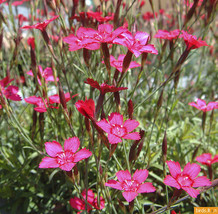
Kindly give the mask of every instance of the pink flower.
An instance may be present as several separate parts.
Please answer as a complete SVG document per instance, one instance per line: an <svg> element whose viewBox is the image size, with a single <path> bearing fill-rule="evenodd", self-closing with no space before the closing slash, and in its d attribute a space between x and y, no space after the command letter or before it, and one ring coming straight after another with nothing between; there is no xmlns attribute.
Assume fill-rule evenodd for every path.
<svg viewBox="0 0 218 214"><path fill-rule="evenodd" d="M197 157L196 156L196 161L197 161L202 164L205 165L210 166L215 163L218 162L218 155L215 155L213 159L212 156L210 153L205 153L201 155Z"/></svg>
<svg viewBox="0 0 218 214"><path fill-rule="evenodd" d="M114 144L116 144L122 142L122 140L121 138L125 139L138 140L140 139L140 136L138 132L134 132L130 133L129 132L133 131L135 128L139 126L139 122L138 121L129 119L124 122L123 121L123 115L121 115L118 113L112 113L110 114L112 115L108 116L109 124L108 121L104 119L96 123L101 128L107 133L108 133L108 137L109 143Z"/></svg>
<svg viewBox="0 0 218 214"><path fill-rule="evenodd" d="M0 4L1 4L7 1L8 0L0 0Z"/></svg>
<svg viewBox="0 0 218 214"><path fill-rule="evenodd" d="M116 68L118 71L122 72L122 68L123 62L125 56L126 55L123 54L119 55L117 61L114 56L110 55L110 62L111 66ZM134 61L132 62L131 62L127 70L131 68L140 67L140 64ZM104 61L101 62L104 63Z"/></svg>
<svg viewBox="0 0 218 214"><path fill-rule="evenodd" d="M197 177L200 171L201 170L199 165L194 163L193 164L189 163L185 166L183 172L181 172L181 168L179 162L170 161L166 161L169 168L169 170L172 176L168 175L166 177L164 180L164 184L167 185L174 187L178 189L182 189L186 191L191 197L196 198L199 193L200 193L199 190L194 189L193 187L209 186L211 183L209 179L205 176L201 176Z"/></svg>
<svg viewBox="0 0 218 214"><path fill-rule="evenodd" d="M126 87L115 87L114 85L110 85L112 86L105 84L107 83L102 83L100 86L98 82L93 80L93 79L88 78L85 82L85 83L90 85L90 86L99 90L101 94L105 94L109 92L117 92L119 91L129 89Z"/></svg>
<svg viewBox="0 0 218 214"><path fill-rule="evenodd" d="M100 199L100 207L98 207L97 198L98 197L94 197L94 194L92 190L90 188L87 192L87 199L86 196L86 190L83 190L83 192L81 194L86 201L96 209L101 210L105 207L105 202L103 198L101 196ZM77 214L81 213L82 211L86 209L86 204L84 200L77 197L75 197L70 199L70 204L72 207L73 208L80 211L81 212L77 212ZM88 205L87 207L87 211L90 212L94 209L92 207Z"/></svg>
<svg viewBox="0 0 218 214"><path fill-rule="evenodd" d="M193 35L186 33L188 32L182 31L182 34L179 36L184 39L185 42L188 49L194 49L198 48L202 46L210 46L207 43L199 38L198 40L197 37Z"/></svg>
<svg viewBox="0 0 218 214"><path fill-rule="evenodd" d="M154 19L154 14L153 13L148 11L149 12L144 13L142 17L144 20L149 21L152 19ZM158 12L155 12L155 16L156 18L158 14L156 13Z"/></svg>
<svg viewBox="0 0 218 214"><path fill-rule="evenodd" d="M158 38L162 39L171 40L175 39L179 36L180 32L180 30L178 29L174 30L169 32L165 30L157 30L159 31L155 34L154 38Z"/></svg>
<svg viewBox="0 0 218 214"><path fill-rule="evenodd" d="M38 168L55 168L59 167L61 169L65 171L70 171L76 164L78 162L91 156L93 154L88 149L84 148L79 151L76 153L80 145L80 142L78 137L71 137L73 138L68 138L64 143L64 151L60 143L56 141L48 142L45 143L45 149L47 153L47 154L52 157L44 157L40 163Z"/></svg>
<svg viewBox="0 0 218 214"><path fill-rule="evenodd" d="M59 14L58 16L54 16L54 17L48 20L43 21L45 22L38 23L34 25L30 26L29 25L25 26L24 26L20 29L39 29L40 31L44 31L49 23L53 21L59 17Z"/></svg>
<svg viewBox="0 0 218 214"><path fill-rule="evenodd" d="M52 68L49 67L45 68L45 69L44 71L40 65L38 66L38 70L40 74L42 78L44 78L46 83L50 81L54 82L55 80L53 74ZM33 76L35 75L33 74L32 70L31 70L27 72L28 75ZM38 76L37 74L37 78L40 85L41 85L41 82L39 74ZM59 79L57 76L56 81L59 81Z"/></svg>
<svg viewBox="0 0 218 214"><path fill-rule="evenodd" d="M153 45L149 44L147 44L149 40L150 36L147 33L143 32L137 32L133 35L132 36L131 32L127 31L127 32L122 33L119 38L115 38L113 41L113 43L122 45L127 47L129 51L131 51L136 57L140 56L143 52L155 54L158 54L158 52Z"/></svg>
<svg viewBox="0 0 218 214"><path fill-rule="evenodd" d="M214 109L218 109L218 102L208 102L210 103L206 104L205 100L197 99L197 100L196 104L195 102L188 103L188 105L192 106L204 112L210 111Z"/></svg>
<svg viewBox="0 0 218 214"><path fill-rule="evenodd" d="M122 170L117 172L116 174L118 181L113 180L109 180L105 185L111 187L115 189L121 190L125 191L122 194L125 199L129 202L130 202L135 199L138 195L138 193L146 193L153 192L156 190L152 184L153 183L145 182L147 183L142 183L147 179L148 175L148 170L144 169L139 170L137 169L133 175L133 177L131 177L131 175L129 171L127 169L126 171Z"/></svg>
<svg viewBox="0 0 218 214"><path fill-rule="evenodd" d="M75 104L75 105L77 109L81 114L87 118L91 119L94 118L95 110L95 104L93 100L91 99L87 100L87 98L84 102L83 100L78 100Z"/></svg>

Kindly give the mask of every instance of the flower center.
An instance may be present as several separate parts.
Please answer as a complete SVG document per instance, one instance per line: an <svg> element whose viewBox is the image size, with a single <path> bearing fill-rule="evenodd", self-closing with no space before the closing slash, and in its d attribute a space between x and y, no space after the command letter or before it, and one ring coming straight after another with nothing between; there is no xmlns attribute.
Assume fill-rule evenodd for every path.
<svg viewBox="0 0 218 214"><path fill-rule="evenodd" d="M111 134L113 134L119 137L121 137L125 135L126 134L127 134L126 128L121 125L112 125L111 132Z"/></svg>
<svg viewBox="0 0 218 214"><path fill-rule="evenodd" d="M177 180L181 187L186 187L184 186L191 187L193 183L192 179L189 179L191 178L187 175L179 175L177 178Z"/></svg>
<svg viewBox="0 0 218 214"><path fill-rule="evenodd" d="M60 153L56 155L57 161L60 165L62 165L68 163L72 163L74 159L74 155L73 153L69 151L65 151L65 152Z"/></svg>
<svg viewBox="0 0 218 214"><path fill-rule="evenodd" d="M137 191L139 187L139 183L137 181L133 180L124 180L122 184L122 186L123 190L128 191L132 191L136 192Z"/></svg>

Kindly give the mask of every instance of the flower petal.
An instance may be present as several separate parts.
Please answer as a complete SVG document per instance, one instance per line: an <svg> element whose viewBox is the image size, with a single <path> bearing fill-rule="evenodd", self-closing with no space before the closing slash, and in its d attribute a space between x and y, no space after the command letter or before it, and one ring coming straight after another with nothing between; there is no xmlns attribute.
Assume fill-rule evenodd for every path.
<svg viewBox="0 0 218 214"><path fill-rule="evenodd" d="M59 163L58 165L56 158L44 157L40 163L39 166L39 168L55 168L59 167Z"/></svg>
<svg viewBox="0 0 218 214"><path fill-rule="evenodd" d="M137 140L141 140L139 139L141 138L139 133L138 132L135 132L127 134L121 138L126 139Z"/></svg>
<svg viewBox="0 0 218 214"><path fill-rule="evenodd" d="M139 189L136 191L139 193L144 193L155 192L156 190L154 186L153 187L152 183L147 182L145 183L140 185Z"/></svg>
<svg viewBox="0 0 218 214"><path fill-rule="evenodd" d="M192 187L196 187L207 186L211 185L211 183L209 179L205 176L201 176L197 177L195 180L194 178L194 182L192 186Z"/></svg>
<svg viewBox="0 0 218 214"><path fill-rule="evenodd" d="M85 202L79 198L77 197L72 198L70 200L70 204L72 207L73 208L79 210L84 210L85 206Z"/></svg>
<svg viewBox="0 0 218 214"><path fill-rule="evenodd" d="M164 180L164 184L170 186L174 187L178 189L180 189L180 185L178 183L172 176L169 175L168 174Z"/></svg>
<svg viewBox="0 0 218 214"><path fill-rule="evenodd" d="M56 141L51 141L53 142L46 142L45 145L45 149L48 155L51 155L49 156L54 157L59 153L63 152L63 151L62 147L60 143Z"/></svg>
<svg viewBox="0 0 218 214"><path fill-rule="evenodd" d="M132 131L139 126L139 122L135 120L134 120L129 119L125 121L123 125L125 127L127 131L127 132L131 132Z"/></svg>
<svg viewBox="0 0 218 214"><path fill-rule="evenodd" d="M138 182L138 183L142 183L147 179L148 175L148 170L144 169L139 170L137 169L134 174L133 176L133 180L139 181Z"/></svg>
<svg viewBox="0 0 218 214"><path fill-rule="evenodd" d="M196 102L199 107L203 107L207 105L205 101L206 100L197 99L197 102Z"/></svg>
<svg viewBox="0 0 218 214"><path fill-rule="evenodd" d="M191 179L193 179L198 175L201 170L199 165L195 163L191 164L189 163L184 167L183 174L185 174L189 175Z"/></svg>
<svg viewBox="0 0 218 214"><path fill-rule="evenodd" d="M182 187L182 189L186 191L191 197L196 198L199 193L200 193L199 190L194 189L190 187Z"/></svg>
<svg viewBox="0 0 218 214"><path fill-rule="evenodd" d="M112 134L108 134L108 137L109 143L114 144L116 144L122 142L121 138L118 137Z"/></svg>
<svg viewBox="0 0 218 214"><path fill-rule="evenodd" d="M111 187L115 189L122 190L123 189L120 182L113 180L109 180L109 181L105 183L105 186Z"/></svg>
<svg viewBox="0 0 218 214"><path fill-rule="evenodd" d="M78 149L80 145L80 142L78 137L73 137L71 138L67 138L69 139L65 140L64 145L64 149L65 153L67 151L72 151L70 152L75 153Z"/></svg>
<svg viewBox="0 0 218 214"><path fill-rule="evenodd" d="M111 125L107 122L108 121L104 119L96 123L99 127L103 129L106 133L110 133L111 127Z"/></svg>
<svg viewBox="0 0 218 214"><path fill-rule="evenodd" d="M112 113L110 114L112 115L108 116L108 121L109 119L110 124L115 125L123 125L123 115L120 114L115 112L116 113Z"/></svg>
<svg viewBox="0 0 218 214"><path fill-rule="evenodd" d="M166 161L167 164L169 168L169 170L171 174L174 178L178 176L177 175L181 173L181 168L179 162L170 161Z"/></svg>
<svg viewBox="0 0 218 214"><path fill-rule="evenodd" d="M129 191L126 191L122 193L123 197L127 200L126 201L130 202L135 199L138 195L138 193Z"/></svg>
<svg viewBox="0 0 218 214"><path fill-rule="evenodd" d="M77 163L65 163L67 164L60 165L59 168L65 171L71 171L72 169L76 164Z"/></svg>
<svg viewBox="0 0 218 214"><path fill-rule="evenodd" d="M79 161L87 158L91 156L92 155L92 151L91 153L88 149L84 148L82 149L76 153L75 152L74 158L74 162L78 162Z"/></svg>
<svg viewBox="0 0 218 214"><path fill-rule="evenodd" d="M117 172L116 175L118 179L121 183L125 180L131 180L131 175L129 171L127 170L123 171L125 170L121 170Z"/></svg>

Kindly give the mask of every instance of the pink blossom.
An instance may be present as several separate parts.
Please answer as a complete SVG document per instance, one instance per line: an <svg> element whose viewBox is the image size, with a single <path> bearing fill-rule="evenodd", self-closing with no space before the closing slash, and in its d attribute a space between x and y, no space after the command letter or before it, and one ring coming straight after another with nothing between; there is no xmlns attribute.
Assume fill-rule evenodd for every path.
<svg viewBox="0 0 218 214"><path fill-rule="evenodd" d="M114 56L110 55L110 64L111 66L116 68L118 71L122 72L122 69L123 61L125 57L124 53L123 55L122 53L120 56L119 54L117 61ZM130 62L130 64L127 70L131 68L140 67L140 64L134 61L132 62ZM101 62L104 63L104 61Z"/></svg>
<svg viewBox="0 0 218 214"><path fill-rule="evenodd" d="M136 57L140 56L143 52L155 54L158 54L158 52L153 45L149 44L147 44L149 40L150 36L147 33L138 31L133 36L129 31L121 34L119 38L115 38L113 41L113 43L122 45L127 47L129 51L131 51Z"/></svg>
<svg viewBox="0 0 218 214"><path fill-rule="evenodd" d="M93 154L88 149L84 148L79 151L76 153L80 145L80 142L78 137L71 137L73 138L68 138L64 143L64 151L60 143L56 141L48 142L45 143L45 149L47 153L47 154L52 157L44 157L40 163L38 168L55 168L59 167L61 169L65 171L70 171L76 164L78 162L91 156Z"/></svg>
<svg viewBox="0 0 218 214"><path fill-rule="evenodd" d="M210 103L206 104L205 100L197 99L197 100L196 104L195 102L188 103L188 105L192 106L204 112L210 111L214 109L218 109L218 102L208 102Z"/></svg>
<svg viewBox="0 0 218 214"><path fill-rule="evenodd" d="M139 126L139 122L138 121L129 119L124 122L123 121L123 115L122 115L118 113L111 113L110 117L109 115L108 117L109 123L108 121L104 119L96 123L101 128L107 133L108 133L108 137L109 143L114 144L116 144L122 142L122 140L121 138L125 139L138 140L140 139L140 136L138 132L133 132L132 131ZM131 132L132 132L132 133L128 133Z"/></svg>
<svg viewBox="0 0 218 214"><path fill-rule="evenodd" d="M205 153L201 155L197 157L196 156L196 161L204 165L210 166L215 163L218 162L218 155L215 155L213 159L212 157L212 154L208 153Z"/></svg>
<svg viewBox="0 0 218 214"><path fill-rule="evenodd" d="M182 35L181 33L180 38L183 38L185 42L188 49L191 50L189 49L194 49L198 48L202 46L210 46L207 43L199 38L198 40L197 37L193 35L189 34L185 31L182 31Z"/></svg>
<svg viewBox="0 0 218 214"><path fill-rule="evenodd" d="M97 198L98 197L95 197L93 192L90 188L87 192L87 199L86 196L86 190L82 190L84 191L80 194L84 197L82 198L82 199L75 197L70 199L70 205L75 209L80 211L76 213L79 214L79 213L83 212L81 211L86 209L86 204L84 200L83 199L84 198L90 205L87 206L87 211L90 212L94 209L102 210L105 206L105 202L103 198L101 196L100 199L100 207L98 207ZM90 206L91 204L92 206L92 207Z"/></svg>
<svg viewBox="0 0 218 214"><path fill-rule="evenodd" d="M0 4L1 4L7 1L8 0L0 0Z"/></svg>
<svg viewBox="0 0 218 214"><path fill-rule="evenodd" d="M174 30L169 32L165 30L157 30L159 31L155 34L154 38L158 38L162 39L171 40L178 38L179 34L180 34L180 30L178 29Z"/></svg>
<svg viewBox="0 0 218 214"><path fill-rule="evenodd" d="M40 31L44 31L49 23L53 21L59 17L59 14L58 16L54 16L54 17L48 20L43 21L45 22L38 23L34 25L30 26L29 25L25 26L24 26L20 29L39 29Z"/></svg>
<svg viewBox="0 0 218 214"><path fill-rule="evenodd" d="M144 13L142 17L144 20L149 21L152 19L154 19L154 14L153 13L148 11L149 12ZM156 13L158 12L155 12L155 16L156 18L158 14Z"/></svg>
<svg viewBox="0 0 218 214"><path fill-rule="evenodd" d="M152 184L153 183L145 182L147 183L142 183L147 179L148 175L148 170L144 169L139 170L137 169L133 175L133 177L131 177L131 175L129 171L128 170L124 171L125 170L118 171L116 174L118 181L114 180L109 180L106 184L105 182L105 186L108 186L113 188L115 189L122 190L125 192L122 192L123 197L129 202L130 202L135 199L138 195L140 193L148 193L153 192L156 190Z"/></svg>
<svg viewBox="0 0 218 214"><path fill-rule="evenodd" d="M193 188L196 187L207 186L211 185L211 183L209 179L205 176L201 176L197 177L197 176L201 170L199 165L194 163L193 164L189 163L185 166L183 172L181 172L181 168L179 162L169 161L165 162L167 163L171 175L167 175L165 179L164 180L165 185L168 185L176 188L185 190L190 196L196 198L199 193L200 193L199 190Z"/></svg>
<svg viewBox="0 0 218 214"><path fill-rule="evenodd" d="M101 94L105 94L109 92L117 92L119 91L129 89L126 87L117 87L113 85L109 85L105 83L102 83L100 86L98 82L93 80L93 79L88 78L85 82L85 83L90 85L90 86L99 90Z"/></svg>
<svg viewBox="0 0 218 214"><path fill-rule="evenodd" d="M83 100L78 100L75 104L75 105L77 109L81 114L87 118L91 119L94 118L95 110L95 104L93 100L91 99L87 100L87 98L84 102Z"/></svg>
<svg viewBox="0 0 218 214"><path fill-rule="evenodd" d="M39 74L40 72L40 77L39 75L37 75L37 78L40 85L42 84L40 78L41 75L42 78L44 78L46 83L50 81L54 82L55 81L55 77L54 79L52 68L48 67L43 70L41 66L39 64L38 68ZM32 70L31 70L27 72L28 75L33 76L35 75L33 74ZM59 81L59 79L57 76L56 81Z"/></svg>

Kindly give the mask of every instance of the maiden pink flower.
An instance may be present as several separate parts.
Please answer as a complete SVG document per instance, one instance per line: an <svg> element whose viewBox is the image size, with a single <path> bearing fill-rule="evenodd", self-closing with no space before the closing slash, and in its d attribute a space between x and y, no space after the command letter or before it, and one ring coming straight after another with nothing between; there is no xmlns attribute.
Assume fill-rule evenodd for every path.
<svg viewBox="0 0 218 214"><path fill-rule="evenodd" d="M91 99L87 100L87 98L85 101L81 100L78 100L75 104L76 107L79 112L84 116L89 119L90 119L94 118L95 110L95 104L93 100Z"/></svg>
<svg viewBox="0 0 218 214"><path fill-rule="evenodd" d="M111 66L116 68L119 72L122 72L123 59L124 61L125 56L126 55L123 54L119 55L117 61L114 56L110 55L110 64ZM134 61L130 62L130 64L127 70L131 68L140 67L140 64ZM104 63L104 61L101 62Z"/></svg>
<svg viewBox="0 0 218 214"><path fill-rule="evenodd" d="M101 196L100 199L100 207L98 207L97 198L98 197L94 197L94 193L90 188L87 192L87 199L86 196L86 190L82 190L84 191L80 194L84 197L82 198L82 199L75 197L70 199L70 205L75 209L80 211L76 213L78 214L82 212L82 211L86 209L86 204L84 200L83 199L84 198L92 207L88 205L87 207L87 211L90 212L94 209L102 210L105 206L105 202L103 198Z"/></svg>
<svg viewBox="0 0 218 214"><path fill-rule="evenodd" d="M143 52L155 54L158 54L158 52L153 45L149 44L147 44L149 40L150 36L145 32L136 32L133 36L131 32L128 31L123 33L118 37L120 38L115 38L113 41L113 43L122 45L127 47L129 51L131 51L136 57L140 56Z"/></svg>
<svg viewBox="0 0 218 214"><path fill-rule="evenodd" d="M149 182L143 183L147 178L148 176L148 170L144 169L139 170L137 169L133 175L133 177L131 177L131 175L129 171L127 169L126 171L122 170L117 172L116 174L118 181L114 180L110 180L104 185L111 187L115 189L121 190L125 191L122 194L125 199L129 202L130 202L135 199L138 195L140 193L148 193L156 191L155 187L150 183Z"/></svg>
<svg viewBox="0 0 218 214"><path fill-rule="evenodd" d="M162 39L171 40L178 38L179 34L180 34L180 30L178 29L174 30L169 32L165 30L157 30L159 31L155 34L154 38L158 38Z"/></svg>
<svg viewBox="0 0 218 214"><path fill-rule="evenodd" d="M171 175L167 175L165 179L164 180L164 184L170 186L174 187L178 189L182 189L186 191L191 197L196 198L199 193L200 193L199 190L193 188L196 187L207 186L211 185L211 183L209 179L205 176L201 176L197 177L197 176L201 170L199 165L194 163L193 164L189 163L185 166L183 172L181 172L181 168L179 162L170 161L166 161L167 164Z"/></svg>
<svg viewBox="0 0 218 214"><path fill-rule="evenodd" d="M24 26L20 29L39 29L41 31L45 31L46 28L49 23L53 21L59 17L59 15L58 15L56 16L55 16L52 18L48 20L43 21L45 22L38 23L34 25L30 26L29 25L25 26Z"/></svg>
<svg viewBox="0 0 218 214"><path fill-rule="evenodd" d="M108 121L104 119L96 123L101 128L107 133L108 133L108 137L109 143L114 144L116 144L122 142L122 140L121 138L125 139L138 140L140 139L140 135L138 132L134 132L130 133L129 132L133 131L135 128L139 126L139 122L138 121L129 119L124 122L123 121L123 115L122 115L118 113L112 113L110 114L112 115L108 116L109 124Z"/></svg>
<svg viewBox="0 0 218 214"><path fill-rule="evenodd" d="M47 154L52 157L44 157L40 163L39 168L59 168L65 171L70 171L76 164L78 162L91 156L93 154L88 149L84 148L77 152L76 152L80 146L80 142L78 137L71 137L73 138L68 138L64 143L64 151L60 143L56 141L48 142L45 143L45 149L47 153Z"/></svg>
<svg viewBox="0 0 218 214"><path fill-rule="evenodd" d="M205 100L197 99L197 100L196 104L195 102L188 103L188 105L192 106L204 112L210 111L214 109L218 109L218 102L208 102L210 103L206 104Z"/></svg>
<svg viewBox="0 0 218 214"><path fill-rule="evenodd" d="M204 165L210 166L215 163L218 162L218 154L213 157L215 158L212 158L212 154L208 153L205 153L201 155L197 157L196 156L196 161Z"/></svg>

